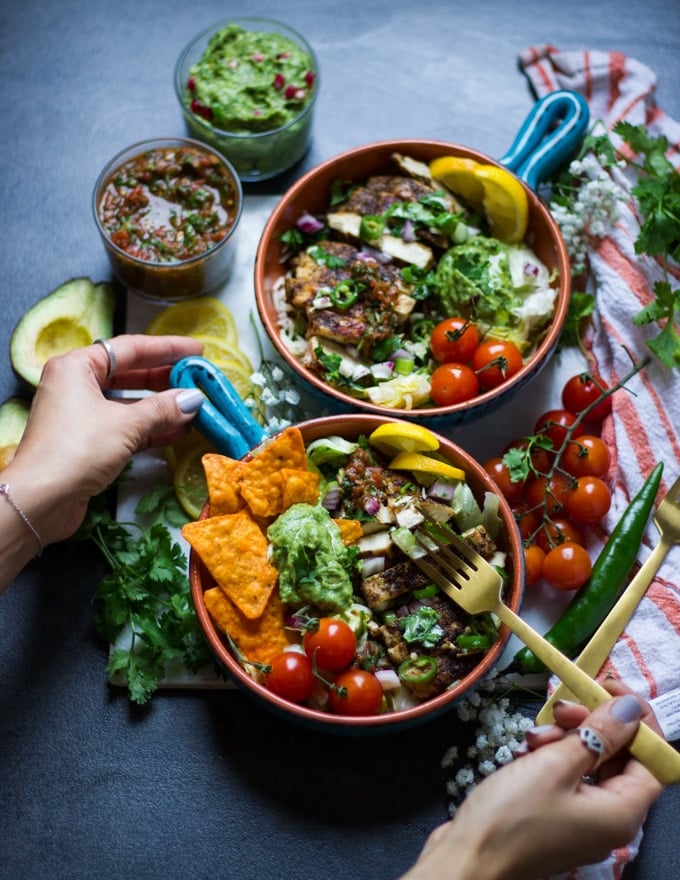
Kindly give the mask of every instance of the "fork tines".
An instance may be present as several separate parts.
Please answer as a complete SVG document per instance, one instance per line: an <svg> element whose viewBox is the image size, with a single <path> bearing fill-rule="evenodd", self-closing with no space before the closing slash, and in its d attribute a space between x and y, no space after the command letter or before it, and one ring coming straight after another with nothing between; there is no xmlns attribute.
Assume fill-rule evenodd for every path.
<svg viewBox="0 0 680 880"><path fill-rule="evenodd" d="M428 522L422 530L416 530L414 535L420 547L425 551L425 555L412 558L416 565L440 587L444 588L447 582L460 588L460 580L466 581L470 580L470 573L477 570L474 560L475 553L450 527L438 523Z"/></svg>

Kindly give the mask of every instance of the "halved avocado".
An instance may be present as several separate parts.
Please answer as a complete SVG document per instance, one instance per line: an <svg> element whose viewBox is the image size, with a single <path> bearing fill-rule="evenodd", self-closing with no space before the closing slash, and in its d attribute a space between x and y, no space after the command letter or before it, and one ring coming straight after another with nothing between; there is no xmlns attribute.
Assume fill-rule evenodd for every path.
<svg viewBox="0 0 680 880"><path fill-rule="evenodd" d="M27 422L30 409L30 402L22 398L12 397L5 401L0 407L0 472L4 469L14 456L17 446L22 436Z"/></svg>
<svg viewBox="0 0 680 880"><path fill-rule="evenodd" d="M73 349L91 344L95 339L110 337L113 333L113 325L116 297L113 287L106 283L95 284L88 278L81 277L69 280L40 300L25 313L14 328L10 343L10 358L15 373L33 387L37 387L44 364L50 357Z"/></svg>

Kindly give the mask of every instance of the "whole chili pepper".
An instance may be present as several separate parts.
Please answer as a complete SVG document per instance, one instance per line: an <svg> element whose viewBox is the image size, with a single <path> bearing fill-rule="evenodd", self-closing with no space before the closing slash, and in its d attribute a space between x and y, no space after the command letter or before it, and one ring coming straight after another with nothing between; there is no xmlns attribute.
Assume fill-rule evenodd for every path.
<svg viewBox="0 0 680 880"><path fill-rule="evenodd" d="M642 487L627 507L611 534L594 565L589 579L579 590L570 604L561 616L545 635L546 640L569 657L574 657L593 634L615 602L625 585L630 570L635 561L642 538L660 483L664 464L660 462L650 473ZM517 652L507 672L514 671L524 674L545 672L545 667L532 651L525 647Z"/></svg>

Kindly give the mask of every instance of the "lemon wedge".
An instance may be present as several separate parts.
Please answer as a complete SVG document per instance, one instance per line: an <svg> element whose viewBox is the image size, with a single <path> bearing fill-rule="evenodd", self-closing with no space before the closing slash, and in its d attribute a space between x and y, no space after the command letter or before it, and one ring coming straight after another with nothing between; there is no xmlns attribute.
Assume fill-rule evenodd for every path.
<svg viewBox="0 0 680 880"><path fill-rule="evenodd" d="M465 472L459 468L435 458L415 452L401 452L389 464L389 469L400 470L407 470L432 477L440 477L450 480L465 480Z"/></svg>
<svg viewBox="0 0 680 880"><path fill-rule="evenodd" d="M176 496L180 504L189 517L195 520L199 517L203 507L208 497L208 487L202 463L202 456L213 449L207 441L203 440L187 449L178 461L173 473L173 485Z"/></svg>
<svg viewBox="0 0 680 880"><path fill-rule="evenodd" d="M439 442L436 436L426 428L416 424L405 422L401 423L385 423L381 425L372 432L368 439L369 444L386 455L394 456L401 452L425 452L434 451L439 448Z"/></svg>
<svg viewBox="0 0 680 880"><path fill-rule="evenodd" d="M483 212L484 187L476 175L476 171L480 167L480 163L468 158L451 156L443 156L432 161L429 166L430 173L434 179L441 182L452 192L461 196L468 204L472 208L479 213Z"/></svg>
<svg viewBox="0 0 680 880"><path fill-rule="evenodd" d="M221 301L213 297L200 297L196 299L182 301L164 309L150 322L145 331L149 335L175 335L194 336L199 335L217 337L233 344L238 343L238 331L233 314Z"/></svg>
<svg viewBox="0 0 680 880"><path fill-rule="evenodd" d="M193 335L193 338L201 342L203 346L203 356L212 363L226 375L242 399L247 398L252 392L251 376L253 372L253 368L248 358L237 346L218 337L201 335Z"/></svg>
<svg viewBox="0 0 680 880"><path fill-rule="evenodd" d="M498 239L509 244L516 244L523 239L527 229L529 212L528 199L525 189L513 174L499 167L490 165L480 165L474 174L483 187L484 194L483 199L484 211L492 233Z"/></svg>

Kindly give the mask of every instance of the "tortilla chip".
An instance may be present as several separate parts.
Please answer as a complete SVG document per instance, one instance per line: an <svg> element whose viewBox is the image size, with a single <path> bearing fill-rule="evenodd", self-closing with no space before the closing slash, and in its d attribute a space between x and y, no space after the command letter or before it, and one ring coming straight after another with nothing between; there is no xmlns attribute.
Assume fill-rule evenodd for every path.
<svg viewBox="0 0 680 880"><path fill-rule="evenodd" d="M217 584L248 619L256 619L262 615L277 582L278 572L267 560L268 542L260 528L246 512L239 512L234 514L212 517L185 525L182 529L182 535L198 554Z"/></svg>
<svg viewBox="0 0 680 880"><path fill-rule="evenodd" d="M335 519L333 520L338 527L344 544L348 546L357 542L363 535L363 529L361 523L355 520Z"/></svg>
<svg viewBox="0 0 680 880"><path fill-rule="evenodd" d="M244 507L245 503L240 494L238 476L240 462L227 456L214 453L207 453L202 456L202 462L207 482L211 516L217 516L236 513Z"/></svg>
<svg viewBox="0 0 680 880"><path fill-rule="evenodd" d="M250 620L239 612L238 608L228 599L219 587L208 589L204 594L204 601L207 609L216 626L223 632L228 633L243 656L251 662L267 664L291 642L292 638L284 626L283 606L277 592L273 593L262 615L256 620Z"/></svg>
<svg viewBox="0 0 680 880"><path fill-rule="evenodd" d="M279 475L283 469L306 470L306 457L304 444L301 433L298 428L287 428L275 437L258 453L250 460L242 462L239 473L241 493L254 515L266 517L279 515L283 509L283 485Z"/></svg>
<svg viewBox="0 0 680 880"><path fill-rule="evenodd" d="M319 499L319 474L305 470L297 470L285 468L279 474L282 485L282 513L295 503L304 503L315 505Z"/></svg>

